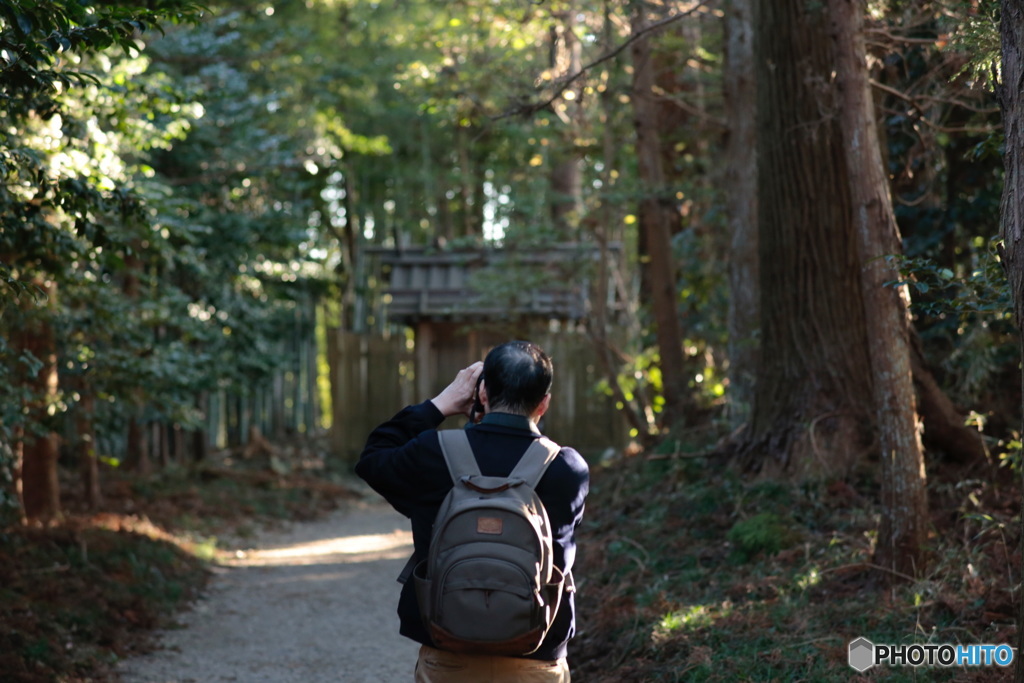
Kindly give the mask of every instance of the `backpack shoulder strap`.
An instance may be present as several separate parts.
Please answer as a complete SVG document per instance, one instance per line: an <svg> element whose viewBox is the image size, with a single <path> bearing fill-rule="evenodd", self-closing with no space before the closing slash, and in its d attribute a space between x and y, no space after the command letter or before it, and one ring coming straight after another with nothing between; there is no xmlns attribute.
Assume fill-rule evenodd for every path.
<svg viewBox="0 0 1024 683"><path fill-rule="evenodd" d="M511 478L519 478L525 481L531 488L535 488L551 463L559 454L561 447L550 439L542 436L536 439L527 449L509 476Z"/></svg>
<svg viewBox="0 0 1024 683"><path fill-rule="evenodd" d="M437 431L441 448L453 482L458 482L462 476L480 476L480 471L465 431L458 429Z"/></svg>

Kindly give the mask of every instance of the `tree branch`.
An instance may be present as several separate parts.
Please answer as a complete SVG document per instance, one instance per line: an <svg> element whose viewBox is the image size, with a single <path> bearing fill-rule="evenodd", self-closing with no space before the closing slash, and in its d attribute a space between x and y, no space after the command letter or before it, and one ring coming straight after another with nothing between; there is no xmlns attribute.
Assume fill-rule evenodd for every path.
<svg viewBox="0 0 1024 683"><path fill-rule="evenodd" d="M917 120L935 131L947 133L963 133L976 134L989 133L1002 127L1001 123L995 123L987 125L948 127L930 120L920 103L909 95L870 78L869 83L874 87L908 103L918 114ZM995 113L995 110L988 110L971 107L959 100L939 98L931 96L923 96L919 99L934 103L938 102L962 107L976 113L985 114Z"/></svg>
<svg viewBox="0 0 1024 683"><path fill-rule="evenodd" d="M653 23L639 31L630 35L628 39L613 49L580 68L576 73L562 77L554 83L556 89L552 95L546 99L538 102L521 104L493 117L492 122L518 115L529 115L548 107L566 91L570 86L595 67L614 58L634 43L645 36L679 20L694 14L705 7L704 2L698 2L694 6L687 10L672 15Z"/></svg>

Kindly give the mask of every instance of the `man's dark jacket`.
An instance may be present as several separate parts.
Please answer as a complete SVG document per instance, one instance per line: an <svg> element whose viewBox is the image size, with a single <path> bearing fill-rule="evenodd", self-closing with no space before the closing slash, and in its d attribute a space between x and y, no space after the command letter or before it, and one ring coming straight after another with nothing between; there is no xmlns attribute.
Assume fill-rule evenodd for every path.
<svg viewBox="0 0 1024 683"><path fill-rule="evenodd" d="M403 515L410 518L416 556L422 559L427 557L433 523L441 503L453 485L440 446L436 430L445 418L431 401L406 408L371 432L356 468L356 473ZM576 553L575 530L580 523L589 486L589 469L583 457L573 449L563 447L535 489L547 510L553 533L555 565L567 572L573 567ZM467 434L482 474L486 476L507 476L533 440L541 435L527 418L504 413L488 413L479 424L468 427ZM554 623L540 648L528 657L532 659L555 660L566 656L567 642L575 634L575 614L573 594L567 590ZM421 620L413 582L403 584L398 607L401 634L423 644L434 646Z"/></svg>

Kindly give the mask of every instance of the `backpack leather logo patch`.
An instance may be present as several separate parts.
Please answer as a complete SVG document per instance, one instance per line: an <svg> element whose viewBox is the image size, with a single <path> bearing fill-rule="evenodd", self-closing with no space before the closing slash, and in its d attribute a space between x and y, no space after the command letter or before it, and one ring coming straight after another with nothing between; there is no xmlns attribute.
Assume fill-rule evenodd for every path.
<svg viewBox="0 0 1024 683"><path fill-rule="evenodd" d="M503 519L496 517L478 517L477 522L477 532L481 534L498 535L502 534L503 530Z"/></svg>

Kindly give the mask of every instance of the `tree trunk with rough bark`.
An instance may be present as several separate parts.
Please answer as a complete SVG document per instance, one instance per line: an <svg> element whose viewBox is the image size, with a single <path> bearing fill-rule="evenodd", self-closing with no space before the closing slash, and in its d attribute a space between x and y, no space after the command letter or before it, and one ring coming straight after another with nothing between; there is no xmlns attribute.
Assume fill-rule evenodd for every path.
<svg viewBox="0 0 1024 683"><path fill-rule="evenodd" d="M1024 90L1024 2L1020 0L1000 0L1001 13L1000 26L1002 50L1001 82L997 84L997 92L1001 107L1005 140L1004 163L1005 171L1001 207L1002 262L1008 278L1013 303L1015 319L1018 329L1024 332L1024 174L1024 107L1022 101ZM1020 604L1017 619L1017 659L1014 675L1015 683L1024 683L1024 661L1020 654L1024 649L1024 590L1019 590ZM1021 521L1021 537L1024 538L1024 515ZM1024 343L1022 343L1022 357L1024 357ZM1024 542L1020 551L1024 554Z"/></svg>
<svg viewBox="0 0 1024 683"><path fill-rule="evenodd" d="M862 0L829 0L829 8L835 52L836 82L839 93L839 111L849 178L853 221L858 238L861 267L861 284L867 329L880 463L882 515L876 551L876 563L897 573L917 577L924 569L927 517L926 478L912 370L911 325L909 315L909 295L905 287L885 286L900 277L894 261L886 257L902 253L901 240L892 207L878 140L873 102L871 98L863 30L866 6Z"/></svg>
<svg viewBox="0 0 1024 683"><path fill-rule="evenodd" d="M667 194L658 129L650 44L648 35L635 41L631 48L633 67L633 101L638 173L645 192L640 202L638 217L647 259L647 289L641 293L648 299L653 315L662 376L665 403L662 422L666 427L684 416L686 402L682 334L678 315L676 269L672 246L673 223L680 220ZM634 34L641 32L647 25L647 18L641 2L632 17Z"/></svg>
<svg viewBox="0 0 1024 683"><path fill-rule="evenodd" d="M723 79L728 125L726 148L727 211L731 235L729 262L730 299L728 314L729 395L730 423L735 430L749 419L754 393L758 360L760 312L757 207L757 168L755 115L757 94L754 70L752 0L729 0L725 6L725 65Z"/></svg>
<svg viewBox="0 0 1024 683"><path fill-rule="evenodd" d="M832 78L833 64L825 6L800 0L757 0L754 21L757 84L758 198L762 347L752 419L740 451L746 467L763 472L785 472L792 478L840 476L848 474L874 441L870 363L861 292L856 232L853 228L849 184Z"/></svg>

